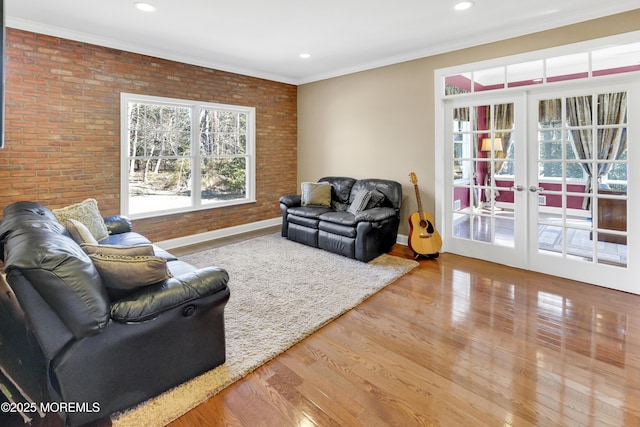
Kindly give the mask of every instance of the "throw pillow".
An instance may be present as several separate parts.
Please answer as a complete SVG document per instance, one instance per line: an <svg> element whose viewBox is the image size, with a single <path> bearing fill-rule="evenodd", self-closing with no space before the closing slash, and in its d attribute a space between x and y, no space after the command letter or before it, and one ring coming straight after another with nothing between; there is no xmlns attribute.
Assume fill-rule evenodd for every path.
<svg viewBox="0 0 640 427"><path fill-rule="evenodd" d="M71 218L67 218L64 222L65 227L75 242L79 244L90 244L97 245L98 243L87 227L81 222Z"/></svg>
<svg viewBox="0 0 640 427"><path fill-rule="evenodd" d="M94 237L98 242L108 237L108 232L102 216L99 211L97 201L94 199L87 199L82 202L58 209L51 210L52 211L60 223L64 224L66 220L70 218L82 222L89 230Z"/></svg>
<svg viewBox="0 0 640 427"><path fill-rule="evenodd" d="M313 183L315 182L303 182L301 185L301 202L302 206L314 205L319 206L330 206L331 202L331 184L327 182Z"/></svg>
<svg viewBox="0 0 640 427"><path fill-rule="evenodd" d="M105 285L110 296L115 299L121 298L141 287L147 286L164 280L172 277L167 267L167 261L163 258L152 256L133 256L111 255L102 255L94 254L89 256L93 262Z"/></svg>
<svg viewBox="0 0 640 427"><path fill-rule="evenodd" d="M365 209L371 197L371 192L367 190L363 189L357 192L354 198L347 211L355 215L356 214Z"/></svg>
<svg viewBox="0 0 640 427"><path fill-rule="evenodd" d="M385 200L386 196L381 192L377 190L372 190L370 199L367 205L366 209L369 209L382 206L382 205Z"/></svg>
<svg viewBox="0 0 640 427"><path fill-rule="evenodd" d="M147 245L125 246L121 245L92 244L85 243L81 245L82 249L89 255L105 255L109 256L113 255L120 256L153 256L155 255L153 246L151 244Z"/></svg>

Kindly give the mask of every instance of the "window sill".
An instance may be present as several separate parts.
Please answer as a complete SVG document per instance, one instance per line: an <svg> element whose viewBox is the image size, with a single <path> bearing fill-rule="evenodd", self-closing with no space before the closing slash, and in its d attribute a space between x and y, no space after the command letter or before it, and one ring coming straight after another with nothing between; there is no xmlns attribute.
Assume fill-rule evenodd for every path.
<svg viewBox="0 0 640 427"><path fill-rule="evenodd" d="M220 202L203 205L196 207L197 206L192 206L181 208L163 210L159 211L124 214L129 218L133 220L147 219L186 213L203 211L206 210L214 210L220 208L247 204L256 203L256 198L246 199L238 199L231 201Z"/></svg>

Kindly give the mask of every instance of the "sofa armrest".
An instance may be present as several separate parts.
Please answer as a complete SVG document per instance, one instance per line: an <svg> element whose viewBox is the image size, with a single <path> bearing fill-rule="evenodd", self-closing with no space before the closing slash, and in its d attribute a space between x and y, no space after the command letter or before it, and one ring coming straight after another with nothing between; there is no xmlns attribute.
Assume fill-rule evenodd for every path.
<svg viewBox="0 0 640 427"><path fill-rule="evenodd" d="M186 303L227 289L228 274L225 270L215 267L207 267L168 279L159 284L146 287L112 304L111 309L111 320L122 323L135 323L153 319L165 312Z"/></svg>
<svg viewBox="0 0 640 427"><path fill-rule="evenodd" d="M380 222L398 216L396 210L392 208L386 207L376 207L378 208L373 208L362 211L355 215L355 222Z"/></svg>
<svg viewBox="0 0 640 427"><path fill-rule="evenodd" d="M287 207L287 208L301 206L301 195L286 195L281 197L280 196L279 202Z"/></svg>
<svg viewBox="0 0 640 427"><path fill-rule="evenodd" d="M109 234L120 234L132 231L132 224L130 220L126 217L119 215L115 215L109 217L103 218Z"/></svg>

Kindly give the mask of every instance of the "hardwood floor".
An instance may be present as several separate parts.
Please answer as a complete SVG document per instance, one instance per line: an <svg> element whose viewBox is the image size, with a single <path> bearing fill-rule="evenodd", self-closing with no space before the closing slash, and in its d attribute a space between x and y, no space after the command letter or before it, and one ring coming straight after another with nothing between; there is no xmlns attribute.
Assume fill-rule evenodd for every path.
<svg viewBox="0 0 640 427"><path fill-rule="evenodd" d="M640 425L640 297L589 285L444 253L438 260L420 260L421 266L264 366L174 422L173 427L200 425L259 426L356 426L417 425L466 426L602 426ZM406 247L395 246L394 255L411 257Z"/></svg>
<svg viewBox="0 0 640 427"><path fill-rule="evenodd" d="M640 426L640 296L444 253L436 260L420 260L420 266L279 356L169 425L173 427L210 426L599 426ZM407 247L395 245L393 255L412 257Z"/></svg>

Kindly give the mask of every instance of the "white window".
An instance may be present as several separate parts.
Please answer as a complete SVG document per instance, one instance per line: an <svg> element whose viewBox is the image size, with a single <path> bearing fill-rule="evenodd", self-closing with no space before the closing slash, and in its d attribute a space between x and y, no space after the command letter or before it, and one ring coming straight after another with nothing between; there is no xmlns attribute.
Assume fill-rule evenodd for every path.
<svg viewBox="0 0 640 427"><path fill-rule="evenodd" d="M136 95L123 93L121 97L121 149L122 157L121 180L121 211L134 219L246 203L255 201L255 109L251 107L228 105Z"/></svg>

